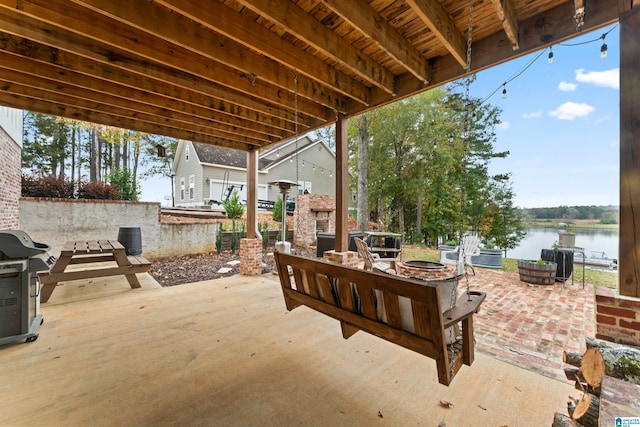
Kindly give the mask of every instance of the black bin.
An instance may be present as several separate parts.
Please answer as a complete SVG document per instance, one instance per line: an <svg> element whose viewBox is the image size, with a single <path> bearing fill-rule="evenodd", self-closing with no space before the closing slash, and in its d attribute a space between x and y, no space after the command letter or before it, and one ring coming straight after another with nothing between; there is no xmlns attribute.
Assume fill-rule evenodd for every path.
<svg viewBox="0 0 640 427"><path fill-rule="evenodd" d="M118 233L118 240L125 248L127 255L138 255L142 254L142 248L141 227L120 227Z"/></svg>
<svg viewBox="0 0 640 427"><path fill-rule="evenodd" d="M335 250L335 233L323 232L317 232L316 257L322 257L325 251L331 250ZM357 248L355 244L354 237L363 238L363 233L358 231L353 231L348 233L348 237L349 241L348 250L351 251L356 252Z"/></svg>
<svg viewBox="0 0 640 427"><path fill-rule="evenodd" d="M563 282L567 280L571 276L573 269L574 253L571 251L548 249L541 249L541 259L545 261L553 262L557 263L556 276L555 280Z"/></svg>

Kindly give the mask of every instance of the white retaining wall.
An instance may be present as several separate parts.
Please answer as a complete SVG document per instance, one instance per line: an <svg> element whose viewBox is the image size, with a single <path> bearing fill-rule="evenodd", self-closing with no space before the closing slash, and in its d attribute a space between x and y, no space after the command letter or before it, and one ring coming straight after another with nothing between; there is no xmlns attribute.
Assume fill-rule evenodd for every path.
<svg viewBox="0 0 640 427"><path fill-rule="evenodd" d="M220 226L216 223L178 224L160 224L160 203L99 200L83 200L40 198L21 198L19 202L19 229L24 231L35 241L52 245L51 254L57 256L65 242L76 240L117 239L119 227L140 227L141 231L143 256L153 258L211 252L215 250L215 239Z"/></svg>

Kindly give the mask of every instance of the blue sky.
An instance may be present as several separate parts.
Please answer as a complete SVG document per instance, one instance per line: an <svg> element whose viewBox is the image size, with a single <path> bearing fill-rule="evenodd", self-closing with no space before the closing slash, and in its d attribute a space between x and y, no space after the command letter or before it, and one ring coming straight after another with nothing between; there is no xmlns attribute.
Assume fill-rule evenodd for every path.
<svg viewBox="0 0 640 427"><path fill-rule="evenodd" d="M495 159L490 166L491 173L511 172L516 206L523 207L547 207L565 205L619 205L619 27L610 26L552 47L554 55L552 64L547 63L548 49L528 68L519 76L506 84L507 98L502 98L503 84L524 69L540 53L535 53L479 73L470 90L471 96L484 99L498 89L487 102L502 109L501 124L497 130L496 151L510 150L511 155L505 159ZM564 46L597 39L610 30L605 39L608 49L607 58L600 59L601 40L577 46Z"/></svg>
<svg viewBox="0 0 640 427"><path fill-rule="evenodd" d="M539 52L511 61L479 73L470 90L471 96L483 99L496 92L486 101L502 109L501 124L497 130L496 151L511 151L507 159L495 159L489 168L493 174L511 172L516 207L548 207L564 205L619 205L619 27L610 26L595 32L585 34L552 48L554 54L553 63L548 63L548 49L532 64ZM142 183L142 200L160 202L164 206L168 204L163 196L171 194L170 180L154 178ZM576 46L565 46L597 39L607 32L605 42L608 47L607 59L600 59L601 40ZM507 98L502 98L503 82L507 82Z"/></svg>

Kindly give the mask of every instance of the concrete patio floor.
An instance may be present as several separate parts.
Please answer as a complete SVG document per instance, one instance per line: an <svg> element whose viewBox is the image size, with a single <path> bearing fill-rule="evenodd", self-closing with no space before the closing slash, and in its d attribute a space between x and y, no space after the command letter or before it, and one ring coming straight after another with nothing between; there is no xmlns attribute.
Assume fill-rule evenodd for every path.
<svg viewBox="0 0 640 427"><path fill-rule="evenodd" d="M483 288L489 295L476 319L477 358L472 367L463 367L450 387L439 385L434 361L361 332L344 341L337 321L303 307L287 313L276 276L236 277L163 288L148 275L140 275L142 289L130 290L124 277L71 282L59 287L41 310L45 320L36 342L10 344L0 348L0 364L2 368L0 425L332 425L367 426L376 425L461 426L527 426L550 425L555 411L566 412L566 397L578 394L563 376L560 357L563 347L578 350L584 345L583 334L593 332L593 288L580 285L538 287L519 282L517 275L477 269L478 275L469 279L471 288ZM451 408L441 407L440 400L453 403Z"/></svg>

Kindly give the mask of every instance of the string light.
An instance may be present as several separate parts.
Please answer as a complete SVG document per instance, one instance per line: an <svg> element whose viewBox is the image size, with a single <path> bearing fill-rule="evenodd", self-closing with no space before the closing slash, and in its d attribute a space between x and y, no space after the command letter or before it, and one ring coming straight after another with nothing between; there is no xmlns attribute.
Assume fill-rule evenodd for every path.
<svg viewBox="0 0 640 427"><path fill-rule="evenodd" d="M607 57L608 53L608 48L606 43L605 42L606 33L604 33L601 37L602 41L603 41L601 46L600 53L600 59L604 59Z"/></svg>
<svg viewBox="0 0 640 427"><path fill-rule="evenodd" d="M506 99L506 85L520 76L537 61L546 50L544 49L519 71L513 76L508 79L503 83L496 87L489 95L482 99L479 105L481 105L488 101L491 97L497 93L501 87L503 88L502 97ZM593 43L602 40L602 43L600 51L600 58L605 59L608 54L608 47L605 41L605 37L619 25L617 24L597 38L576 43L559 43L556 45L562 46L573 47ZM550 65L554 57L551 46L549 50L547 60Z"/></svg>

